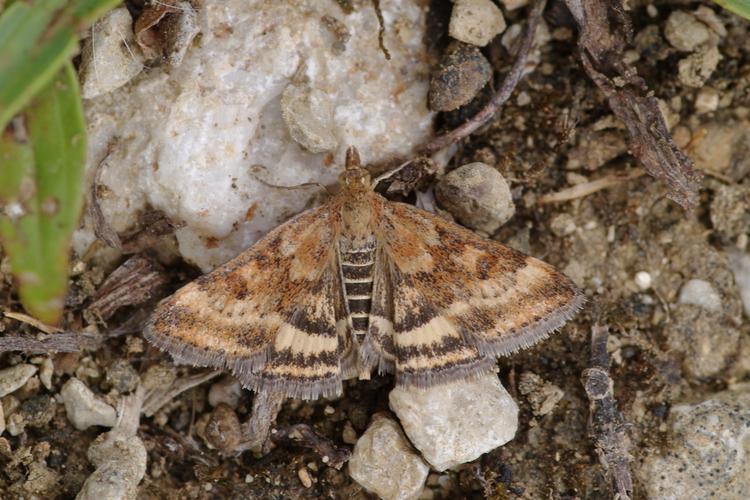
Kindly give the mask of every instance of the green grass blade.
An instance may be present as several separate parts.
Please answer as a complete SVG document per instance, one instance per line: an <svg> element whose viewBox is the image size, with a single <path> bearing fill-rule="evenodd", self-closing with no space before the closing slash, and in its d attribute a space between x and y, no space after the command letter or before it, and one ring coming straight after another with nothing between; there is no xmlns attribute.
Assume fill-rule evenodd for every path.
<svg viewBox="0 0 750 500"><path fill-rule="evenodd" d="M31 3L23 2L15 2L0 14L0 129L4 129L13 116L21 110L37 92L49 82L73 53L78 44L77 32L92 22L105 11L119 3L119 0L37 0Z"/></svg>
<svg viewBox="0 0 750 500"><path fill-rule="evenodd" d="M724 8L740 16L750 20L750 0L713 0L718 4Z"/></svg>
<svg viewBox="0 0 750 500"><path fill-rule="evenodd" d="M61 318L68 277L70 238L77 224L82 204L84 163L85 159L85 127L77 80L72 65L69 61L50 83L34 98L21 117L26 130L18 126L21 120L7 128L0 141L0 187L0 204L4 209L0 217L0 236L18 284L18 289L22 304L29 313L48 324L57 324Z"/></svg>

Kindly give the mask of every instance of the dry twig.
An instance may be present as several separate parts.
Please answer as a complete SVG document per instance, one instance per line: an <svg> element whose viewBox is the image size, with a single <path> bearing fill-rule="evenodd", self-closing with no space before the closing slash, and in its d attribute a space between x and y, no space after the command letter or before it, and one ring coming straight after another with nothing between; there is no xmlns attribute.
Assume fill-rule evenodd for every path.
<svg viewBox="0 0 750 500"><path fill-rule="evenodd" d="M582 382L590 402L589 435L594 442L600 462L609 475L620 500L632 499L633 486L629 468L630 457L628 453L627 437L625 432L626 426L622 413L618 410L616 400L613 393L613 382L609 375L609 358L607 350L608 327L594 324L591 331L591 367L582 372Z"/></svg>
<svg viewBox="0 0 750 500"><path fill-rule="evenodd" d="M269 391L257 391L254 396L251 416L242 426L243 440L238 451L246 450L261 451L266 454L269 450L267 446L271 428L274 423L283 403L284 399L283 395Z"/></svg>
<svg viewBox="0 0 750 500"><path fill-rule="evenodd" d="M104 339L103 335L74 332L63 332L53 334L33 337L27 336L0 336L0 353L11 351L18 351L27 353L40 354L52 352L77 352L85 349L94 350L98 348Z"/></svg>
<svg viewBox="0 0 750 500"><path fill-rule="evenodd" d="M97 292L94 298L94 302L89 306L89 310L96 310L103 320L109 319L120 307L140 304L150 299L158 288L167 283L166 276L146 257L138 255L130 258L109 275Z"/></svg>
<svg viewBox="0 0 750 500"><path fill-rule="evenodd" d="M580 56L585 70L606 98L612 111L625 125L629 132L629 148L651 175L666 182L669 189L668 197L687 209L695 206L702 176L694 170L692 162L675 144L658 107L656 98L650 93L644 80L638 76L635 70L624 62L623 55L627 40L631 37L632 28L619 0L565 0L580 29L579 42Z"/></svg>
<svg viewBox="0 0 750 500"><path fill-rule="evenodd" d="M610 175L588 182L570 187L557 192L545 195L539 198L538 203L543 204L563 202L585 197L601 190L619 185L633 179L641 177L645 172L641 169L637 169L626 175L618 176Z"/></svg>

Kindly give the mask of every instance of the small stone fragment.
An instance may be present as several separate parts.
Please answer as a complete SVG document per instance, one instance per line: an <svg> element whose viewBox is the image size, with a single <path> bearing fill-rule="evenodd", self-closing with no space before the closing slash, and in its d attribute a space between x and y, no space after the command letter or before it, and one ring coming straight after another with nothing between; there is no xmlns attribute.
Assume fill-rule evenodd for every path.
<svg viewBox="0 0 750 500"><path fill-rule="evenodd" d="M222 451L231 451L236 449L242 438L242 433L240 423L236 414L232 408L226 404L220 403L212 412L205 429L205 438L208 445L215 449Z"/></svg>
<svg viewBox="0 0 750 500"><path fill-rule="evenodd" d="M52 390L52 377L54 373L54 366L53 362L51 358L45 358L42 362L39 369L39 378L43 386L48 390Z"/></svg>
<svg viewBox="0 0 750 500"><path fill-rule="evenodd" d="M487 45L494 38L505 30L506 24L500 9L490 0L455 0L451 15L449 27L449 35L457 40L480 47Z"/></svg>
<svg viewBox="0 0 750 500"><path fill-rule="evenodd" d="M23 421L23 425L35 428L42 428L48 424L54 416L56 411L56 407L55 402L49 394L38 394L22 402L19 408L13 415L21 415Z"/></svg>
<svg viewBox="0 0 750 500"><path fill-rule="evenodd" d="M750 188L742 184L734 184L732 185L722 185L716 190L710 206L710 217L714 228L725 241L733 241L742 234L750 233Z"/></svg>
<svg viewBox="0 0 750 500"><path fill-rule="evenodd" d="M721 299L717 291L712 284L706 281L698 279L690 279L681 288L678 299L678 304L690 304L698 306L708 311L715 312L719 312L723 309Z"/></svg>
<svg viewBox="0 0 750 500"><path fill-rule="evenodd" d="M501 174L493 168L485 164L477 162L462 166L452 171L442 178L436 186L435 193L438 203L465 226L491 234L514 215L515 209L509 185Z"/></svg>
<svg viewBox="0 0 750 500"><path fill-rule="evenodd" d="M2 403L2 401L0 401L0 435L2 435L6 428L6 423L4 411Z"/></svg>
<svg viewBox="0 0 750 500"><path fill-rule="evenodd" d="M688 87L701 88L713 73L722 57L717 47L713 47L702 49L679 61L678 66L678 76L680 81Z"/></svg>
<svg viewBox="0 0 750 500"><path fill-rule="evenodd" d="M313 483L308 471L306 467L301 467L298 471L298 477L302 485L306 488L311 488Z"/></svg>
<svg viewBox="0 0 750 500"><path fill-rule="evenodd" d="M429 468L413 449L404 435L397 422L380 414L376 414L370 426L357 442L348 465L350 476L366 489L385 499L416 500L422 492Z"/></svg>
<svg viewBox="0 0 750 500"><path fill-rule="evenodd" d="M470 102L490 80L492 76L492 67L485 57L477 47L459 42L454 42L449 45L438 66L431 77L428 98L430 109L434 111L451 111Z"/></svg>
<svg viewBox="0 0 750 500"><path fill-rule="evenodd" d="M63 387L60 394L65 406L67 417L76 429L83 430L95 425L110 427L114 426L117 418L115 409L101 400L81 381L75 377L68 380Z"/></svg>
<svg viewBox="0 0 750 500"><path fill-rule="evenodd" d="M165 19L162 34L164 45L164 51L166 55L168 63L173 67L179 66L183 59L187 50L195 37L200 31L197 13L189 2L183 1L176 4L180 12L178 15L170 16Z"/></svg>
<svg viewBox="0 0 750 500"><path fill-rule="evenodd" d="M673 11L668 18L665 24L664 31L665 37L673 47L683 51L693 51L701 45L709 40L709 30L707 26L701 22L693 15L684 11Z"/></svg>
<svg viewBox="0 0 750 500"><path fill-rule="evenodd" d="M520 377L518 388L521 393L526 396L532 407L533 413L538 416L543 416L551 412L564 395L563 390L551 383L545 381L538 375L532 372L523 372Z"/></svg>
<svg viewBox="0 0 750 500"><path fill-rule="evenodd" d="M717 110L720 102L720 93L715 89L707 86L702 88L698 93L695 100L695 109L697 114L703 114L712 112Z"/></svg>
<svg viewBox="0 0 750 500"><path fill-rule="evenodd" d="M528 0L501 0L501 2L505 8L509 11L511 11L528 5Z"/></svg>
<svg viewBox="0 0 750 500"><path fill-rule="evenodd" d="M140 381L139 375L129 362L124 359L119 359L107 367L105 379L116 391L122 394L134 391Z"/></svg>
<svg viewBox="0 0 750 500"><path fill-rule="evenodd" d="M208 394L208 401L211 406L215 407L223 403L234 409L238 406L243 390L241 383L234 377L230 375L226 375L216 382L211 385Z"/></svg>
<svg viewBox="0 0 750 500"><path fill-rule="evenodd" d="M573 234L576 230L577 227L574 219L569 213L560 213L553 217L550 223L550 228L555 235L559 237L564 237Z"/></svg>
<svg viewBox="0 0 750 500"><path fill-rule="evenodd" d="M728 253L729 263L737 285L739 289L743 307L746 317L750 318L750 255L735 250Z"/></svg>
<svg viewBox="0 0 750 500"><path fill-rule="evenodd" d="M672 309L671 321L665 329L670 349L683 353L683 369L686 376L699 379L714 376L723 370L736 353L740 336L739 330L725 320L722 312L712 312L694 304L676 304Z"/></svg>
<svg viewBox="0 0 750 500"><path fill-rule="evenodd" d="M335 124L333 118L333 108L329 96L317 89L291 84L286 87L281 98L282 114L284 121L291 136L297 143L312 153L320 153L336 149L338 141L335 135Z"/></svg>
<svg viewBox="0 0 750 500"><path fill-rule="evenodd" d="M1 370L0 371L0 397L3 397L14 392L26 384L26 383L37 371L37 367L30 364L20 364Z"/></svg>
<svg viewBox="0 0 750 500"><path fill-rule="evenodd" d="M81 55L81 63L79 71L82 97L88 99L107 93L122 86L139 74L143 67L143 56L140 49L135 41L133 30L133 21L127 9L122 7L111 11L91 27L91 36L85 40Z"/></svg>
<svg viewBox="0 0 750 500"><path fill-rule="evenodd" d="M147 451L141 439L136 436L110 431L99 436L90 447L87 455L89 459L97 468L87 479L75 500L135 500L137 496L137 486L145 474L147 462Z"/></svg>
<svg viewBox="0 0 750 500"><path fill-rule="evenodd" d="M640 271L635 274L634 280L639 289L645 291L651 288L653 280L651 274L645 271Z"/></svg>
<svg viewBox="0 0 750 500"><path fill-rule="evenodd" d="M644 497L657 499L706 499L710 498L733 499L748 499L750 477L750 384L743 384L730 391L724 391L696 404L683 404L672 407L669 420L670 436L665 441L667 449L660 453L655 447L646 458L638 472L645 489Z"/></svg>
<svg viewBox="0 0 750 500"><path fill-rule="evenodd" d="M473 460L483 454L504 444L514 437L518 424L518 407L502 385L496 374L488 373L475 379L464 380L423 390L414 388L396 387L389 395L390 407L398 417L409 439L434 469L441 471Z"/></svg>

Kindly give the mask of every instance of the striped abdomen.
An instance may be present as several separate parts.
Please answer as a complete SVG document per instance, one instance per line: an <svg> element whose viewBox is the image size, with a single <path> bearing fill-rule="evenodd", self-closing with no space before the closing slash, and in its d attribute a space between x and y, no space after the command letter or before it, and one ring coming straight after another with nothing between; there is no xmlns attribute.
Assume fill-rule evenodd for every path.
<svg viewBox="0 0 750 500"><path fill-rule="evenodd" d="M350 247L346 245L341 245L340 252L340 261L342 276L344 284L344 296L347 306L351 331L354 337L361 342L368 329L369 323L369 315L372 303L373 278L375 261L375 242L371 241L360 247Z"/></svg>

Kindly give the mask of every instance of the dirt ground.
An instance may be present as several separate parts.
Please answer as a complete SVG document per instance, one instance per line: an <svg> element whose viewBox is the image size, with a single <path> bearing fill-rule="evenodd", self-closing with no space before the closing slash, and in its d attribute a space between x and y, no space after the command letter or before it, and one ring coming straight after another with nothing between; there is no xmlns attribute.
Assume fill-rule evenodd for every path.
<svg viewBox="0 0 750 500"><path fill-rule="evenodd" d="M665 429L673 403L702 400L749 376L750 333L725 249L746 245L750 196L745 178L750 166L750 126L750 31L746 22L708 3L728 32L718 43L721 62L705 84L692 88L679 78L678 63L687 54L673 49L662 35L672 10L694 11L700 3L677 1L647 3L639 0L629 3L636 41L628 56L664 107L674 138L705 174L697 208L688 213L666 197L666 186L647 175L632 175L611 187L565 202L540 204L540 197L599 179L632 174L640 165L627 151L626 134L579 63L574 26L561 5L550 5L545 17L551 38L534 54L539 64L522 82L497 119L461 144L448 168L479 160L494 166L511 184L517 214L493 237L560 267L584 288L590 300L583 312L551 339L499 363L500 378L521 407L519 429L514 440L457 470L429 475L425 498L612 498L612 490L588 433L589 403L581 382L582 371L590 366L590 334L593 323L610 327L611 375L618 404L627 422L636 498L644 498L643 478L636 472L644 456L670 447ZM148 468L137 498L370 498L345 472L326 465L314 451L293 445L279 445L266 455L224 456L206 446L198 431L212 409L207 402L208 382L181 394L150 418L142 418L139 431L148 452ZM0 490L3 498L73 498L92 469L85 451L102 429L75 430L67 420L63 406L52 401L70 375L75 373L106 399L116 397L126 375L169 360L134 332L111 337L94 350L52 355L54 371L50 390L33 378L13 396L27 421L23 433L0 436ZM387 396L394 382L391 377L377 377L371 381L347 381L343 398L334 401L286 402L278 418L278 427L304 422L339 446L346 446L344 435L364 432L373 413L388 410ZM73 274L67 317L71 331L103 330L102 324L82 313L105 277L102 270L88 269ZM692 307L675 307L682 282L693 277L712 282L721 299L722 310L709 314ZM562 391L562 397L545 416L533 413L533 394L522 394L518 381L529 371ZM160 297L198 275L196 270L177 264L165 268L169 280ZM0 291L3 308L19 309L5 265ZM16 353L0 354L0 369L21 362L40 363L45 356ZM7 318L0 320L0 332L35 336L37 330ZM496 67L507 68L510 60L497 41L484 51ZM240 420L246 420L253 395L245 391L237 408ZM122 308L107 323L123 324L137 308ZM509 25L524 18L524 8L507 15ZM732 346L697 353L695 345ZM635 278L645 271L652 283L647 287ZM193 372L186 367L174 368L179 376ZM312 480L306 487L300 477L300 469ZM446 123L459 119L454 115L441 118ZM719 330L733 332L727 341ZM3 400L7 420L10 402Z"/></svg>

